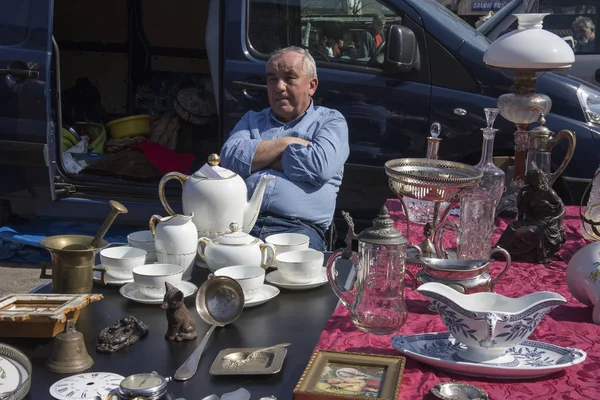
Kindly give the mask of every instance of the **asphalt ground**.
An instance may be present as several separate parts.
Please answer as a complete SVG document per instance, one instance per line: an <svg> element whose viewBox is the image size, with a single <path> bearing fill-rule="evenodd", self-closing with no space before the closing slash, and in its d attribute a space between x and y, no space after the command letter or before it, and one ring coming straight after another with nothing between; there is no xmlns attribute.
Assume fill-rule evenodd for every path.
<svg viewBox="0 0 600 400"><path fill-rule="evenodd" d="M0 297L10 294L28 293L29 292L43 284L50 282L50 279L40 279L40 264L20 263L4 261L0 261Z"/></svg>

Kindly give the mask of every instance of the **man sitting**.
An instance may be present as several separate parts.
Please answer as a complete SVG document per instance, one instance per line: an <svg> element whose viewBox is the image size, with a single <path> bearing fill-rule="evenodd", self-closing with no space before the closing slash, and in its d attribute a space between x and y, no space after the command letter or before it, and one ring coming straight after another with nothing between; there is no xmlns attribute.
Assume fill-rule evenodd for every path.
<svg viewBox="0 0 600 400"><path fill-rule="evenodd" d="M250 235L263 239L270 235L283 232L303 233L310 238L310 247L321 251L325 250L325 232L332 222L337 196L343 175L343 167L349 155L348 130L345 119L338 111L314 105L312 98L318 85L315 61L307 51L298 47L288 47L272 53L266 66L268 95L270 107L258 112L248 111L234 128L221 151L221 165L237 173L245 179L250 193L253 193L262 176L268 174L276 176L267 185L261 207L261 213Z"/></svg>

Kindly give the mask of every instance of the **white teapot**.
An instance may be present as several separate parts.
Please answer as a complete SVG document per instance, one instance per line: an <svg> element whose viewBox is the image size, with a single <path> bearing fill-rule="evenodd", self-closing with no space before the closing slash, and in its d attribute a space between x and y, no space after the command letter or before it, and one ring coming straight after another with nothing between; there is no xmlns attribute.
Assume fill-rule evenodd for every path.
<svg viewBox="0 0 600 400"><path fill-rule="evenodd" d="M238 265L247 265L258 266L266 269L274 260L276 256L276 250L274 245L270 244L265 244L261 240L241 231L240 226L236 223L230 223L230 233L223 234L214 239L203 237L199 238L198 254L206 262L211 272L224 267Z"/></svg>
<svg viewBox="0 0 600 400"><path fill-rule="evenodd" d="M221 234L230 232L229 225L231 221L241 222L241 231L250 232L257 220L266 185L275 176L269 175L263 176L255 190L252 198L248 201L248 191L244 179L230 170L218 166L221 158L216 154L212 154L208 160L209 167L222 178L216 179L207 175L200 170L190 176L177 172L167 173L161 180L159 184L159 198L166 211L171 215L176 215L169 205L164 194L166 183L172 179L177 179L183 187L182 199L184 215L193 215L193 221L200 237L214 238Z"/></svg>

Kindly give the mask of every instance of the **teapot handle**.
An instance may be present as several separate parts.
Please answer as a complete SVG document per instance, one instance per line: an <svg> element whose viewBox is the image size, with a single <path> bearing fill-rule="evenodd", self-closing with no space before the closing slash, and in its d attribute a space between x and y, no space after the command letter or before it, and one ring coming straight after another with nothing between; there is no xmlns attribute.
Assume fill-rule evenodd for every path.
<svg viewBox="0 0 600 400"><path fill-rule="evenodd" d="M501 273L494 279L492 281L490 287L490 291L493 292L494 290L495 285L500 278L506 273L511 263L511 257L507 250L501 247L497 246L491 250L490 255L490 263L493 254L498 253L503 254L506 261L506 262L505 266Z"/></svg>
<svg viewBox="0 0 600 400"><path fill-rule="evenodd" d="M343 250L337 250L329 257L326 268L327 277L333 291L340 300L349 311L352 311L351 296L354 295L354 280L349 291L337 282L337 272L335 268L338 259L342 257ZM350 260L351 258L355 271L358 264L358 260L355 252L351 252Z"/></svg>
<svg viewBox="0 0 600 400"><path fill-rule="evenodd" d="M171 215L175 215L175 213L168 203L165 194L165 187L167 182L172 179L177 179L181 184L183 189L184 185L190 177L187 175L177 172L170 172L163 176L159 184L159 198L163 206L167 212Z"/></svg>
<svg viewBox="0 0 600 400"><path fill-rule="evenodd" d="M275 263L275 258L277 253L274 245L269 243L260 244L261 254L261 267L266 270Z"/></svg>
<svg viewBox="0 0 600 400"><path fill-rule="evenodd" d="M206 257L205 250L208 243L212 240L206 237L202 237L198 239L198 249L197 251L200 256L203 260L206 260Z"/></svg>
<svg viewBox="0 0 600 400"><path fill-rule="evenodd" d="M416 278L413 273L409 270L406 261L405 263L405 270L406 272L410 277L412 279L413 285L412 289L415 290L418 286L418 282ZM422 251L422 249L417 245L413 244L409 244L408 243L407 248L412 248L416 250L418 254L419 260L423 256Z"/></svg>
<svg viewBox="0 0 600 400"><path fill-rule="evenodd" d="M152 215L149 221L149 228L153 236L155 236L156 230L156 226L158 222L162 219L162 216L155 214L156 215Z"/></svg>

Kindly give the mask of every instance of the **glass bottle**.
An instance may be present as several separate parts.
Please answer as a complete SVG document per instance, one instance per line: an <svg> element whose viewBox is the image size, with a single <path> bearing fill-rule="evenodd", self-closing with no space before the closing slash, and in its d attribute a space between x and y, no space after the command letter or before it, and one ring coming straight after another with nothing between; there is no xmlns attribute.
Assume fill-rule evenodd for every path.
<svg viewBox="0 0 600 400"><path fill-rule="evenodd" d="M420 225L424 225L433 222L434 206L434 202L421 200L405 197L404 200L407 210L407 217L410 222ZM438 157L439 146L442 139L439 136L441 132L441 126L438 122L434 122L430 128L430 137L427 138L427 149L426 158L431 159L437 159ZM444 207L440 207L440 215L443 210Z"/></svg>
<svg viewBox="0 0 600 400"><path fill-rule="evenodd" d="M495 215L496 207L504 191L505 175L501 169L494 165L493 160L494 137L497 130L492 127L498 112L497 108L484 108L488 127L482 128L483 134L483 142L480 162L474 166L483 172L483 176L480 182L461 199L460 213L461 213L459 232L459 242L457 258L462 259L481 260L488 259L492 245Z"/></svg>
<svg viewBox="0 0 600 400"><path fill-rule="evenodd" d="M592 185L586 208L584 215L586 219L593 221L594 225L600 222L600 206L591 207L600 203L600 168L598 168L595 173L592 183ZM581 232L584 238L586 239L595 241L600 239L600 237L596 236L590 224L582 221L581 228ZM595 227L598 231L598 226Z"/></svg>

